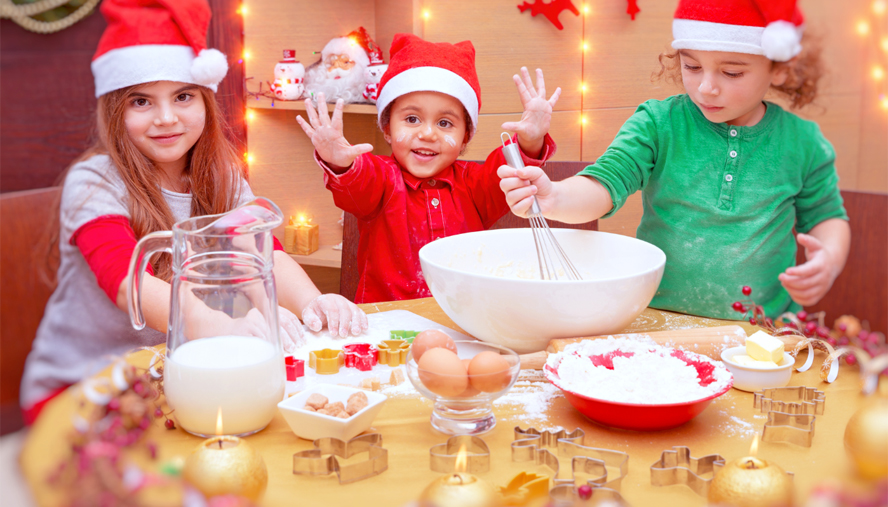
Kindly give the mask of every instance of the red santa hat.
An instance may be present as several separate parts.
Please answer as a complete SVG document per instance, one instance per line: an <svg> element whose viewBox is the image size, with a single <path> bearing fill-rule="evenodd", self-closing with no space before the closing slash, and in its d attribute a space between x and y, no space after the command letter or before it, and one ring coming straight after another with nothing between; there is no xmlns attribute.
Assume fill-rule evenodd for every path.
<svg viewBox="0 0 888 507"><path fill-rule="evenodd" d="M96 98L112 91L134 85L157 81L172 81L202 85L214 91L229 69L226 57L216 49L206 49L206 39L211 13L207 0L104 0L100 9L107 22L107 27L101 38L91 66L95 81Z"/></svg>
<svg viewBox="0 0 888 507"><path fill-rule="evenodd" d="M478 124L478 116L481 104L480 87L475 67L475 49L470 41L464 41L456 44L428 42L412 34L396 34L391 47L389 67L380 81L377 105L379 121L388 106L400 96L417 91L431 91L447 94L457 99L463 104L471 119L473 136Z"/></svg>
<svg viewBox="0 0 888 507"><path fill-rule="evenodd" d="M673 21L673 49L690 49L708 51L721 51L763 55L773 61L786 62L801 52L801 41L804 19L794 0L680 0Z"/></svg>

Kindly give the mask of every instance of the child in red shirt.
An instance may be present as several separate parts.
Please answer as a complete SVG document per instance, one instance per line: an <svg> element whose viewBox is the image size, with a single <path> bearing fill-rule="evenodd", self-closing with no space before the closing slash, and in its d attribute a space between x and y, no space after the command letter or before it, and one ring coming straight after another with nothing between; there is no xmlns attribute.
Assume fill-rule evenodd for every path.
<svg viewBox="0 0 888 507"><path fill-rule="evenodd" d="M354 302L361 303L429 297L430 293L423 276L418 253L421 247L440 237L488 229L509 210L496 171L506 161L499 146L482 164L457 160L476 131L480 106L480 89L474 63L474 48L469 40L456 44L428 42L410 34L397 34L392 45L390 66L380 82L377 104L379 125L393 152L391 157L371 155L372 144L350 145L342 134L342 100L337 102L331 119L328 115L324 96L319 94L317 111L307 99L308 122L297 116L298 122L314 144L316 161L324 170L325 181L338 207L357 216L361 239L358 247L359 282ZM538 69L536 90L526 68L522 68L522 77L514 77L524 109L521 121L503 123L502 128L515 132L526 165L540 166L555 153L555 143L548 134L552 110L561 92L559 87L547 101L542 71Z"/></svg>

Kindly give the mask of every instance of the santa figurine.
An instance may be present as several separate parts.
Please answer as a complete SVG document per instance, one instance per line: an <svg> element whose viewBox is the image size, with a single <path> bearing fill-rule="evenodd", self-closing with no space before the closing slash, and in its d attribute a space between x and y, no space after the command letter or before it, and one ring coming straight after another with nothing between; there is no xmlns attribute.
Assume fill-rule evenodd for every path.
<svg viewBox="0 0 888 507"><path fill-rule="evenodd" d="M326 44L321 53L321 60L310 66L306 71L305 86L307 92L315 99L318 93L324 92L327 102L342 98L346 103L364 102L363 95L366 83L364 73L370 62L368 54L371 48L376 46L364 28L360 27L346 36L333 39Z"/></svg>
<svg viewBox="0 0 888 507"><path fill-rule="evenodd" d="M370 61L369 65L364 72L364 76L366 85L363 94L364 99L375 104L378 96L378 85L383 75L388 68L383 59L382 51L376 46L376 50L370 53L369 57Z"/></svg>
<svg viewBox="0 0 888 507"><path fill-rule="evenodd" d="M295 57L295 50L289 49L283 50L283 59L276 64L274 71L274 82L270 84L271 89L277 99L284 100L296 100L302 97L304 90L303 79L305 75L305 68Z"/></svg>

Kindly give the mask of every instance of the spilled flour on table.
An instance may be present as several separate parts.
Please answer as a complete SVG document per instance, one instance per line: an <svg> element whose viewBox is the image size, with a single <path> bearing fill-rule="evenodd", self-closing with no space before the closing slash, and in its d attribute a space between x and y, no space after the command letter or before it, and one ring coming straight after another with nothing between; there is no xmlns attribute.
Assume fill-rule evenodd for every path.
<svg viewBox="0 0 888 507"><path fill-rule="evenodd" d="M737 436L745 438L751 437L757 432L754 424L731 414L730 411L722 409L718 412L724 420L717 426L719 433L726 436Z"/></svg>
<svg viewBox="0 0 888 507"><path fill-rule="evenodd" d="M537 423L547 421L547 413L554 399L564 396L559 389L550 383L534 382L518 380L513 386L508 393L493 402L494 407L506 405L512 406L517 409L515 414L498 416L506 420L532 425L536 425L537 429L541 429Z"/></svg>

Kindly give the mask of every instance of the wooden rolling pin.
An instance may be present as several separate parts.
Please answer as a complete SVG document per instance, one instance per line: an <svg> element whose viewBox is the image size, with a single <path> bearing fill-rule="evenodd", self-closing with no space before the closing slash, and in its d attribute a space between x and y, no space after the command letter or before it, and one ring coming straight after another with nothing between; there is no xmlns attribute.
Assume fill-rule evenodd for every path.
<svg viewBox="0 0 888 507"><path fill-rule="evenodd" d="M740 326L734 325L709 327L650 332L646 332L588 337L555 339L551 340L546 351L519 355L522 369L542 369L546 362L548 354L563 351L566 345L584 340L605 339L611 336L615 338L623 338L643 336L653 339L657 344L676 348L681 347L689 351L701 354L720 361L720 353L727 348L745 345L746 333ZM798 341L799 337L781 337L786 344L787 350L791 350Z"/></svg>

